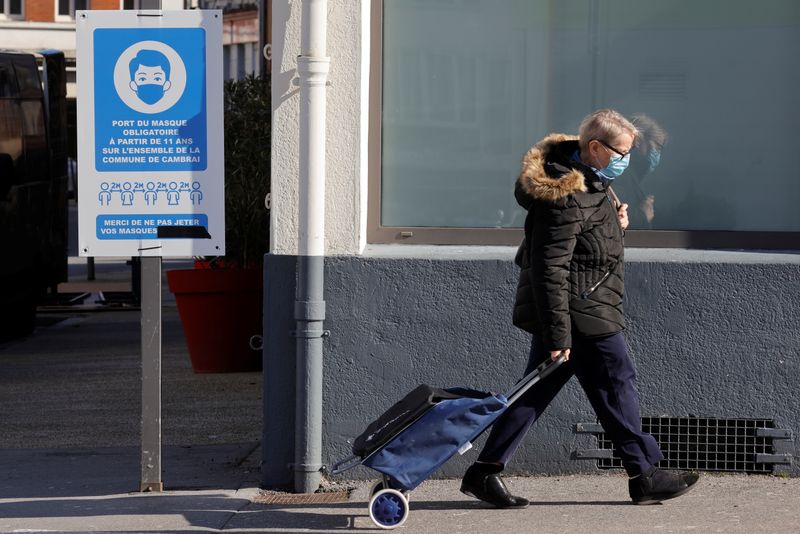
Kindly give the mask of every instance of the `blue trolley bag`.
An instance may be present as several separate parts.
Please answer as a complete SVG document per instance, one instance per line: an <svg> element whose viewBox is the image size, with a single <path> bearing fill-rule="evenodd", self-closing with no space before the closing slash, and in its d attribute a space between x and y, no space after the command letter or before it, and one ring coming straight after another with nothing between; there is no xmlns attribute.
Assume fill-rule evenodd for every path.
<svg viewBox="0 0 800 534"><path fill-rule="evenodd" d="M442 400L432 407L403 431L371 455L364 459L362 464L390 477L405 490L413 490L455 454L460 449L470 443L496 420L509 404L504 396L467 389L452 388L445 391L466 395L459 398Z"/></svg>
<svg viewBox="0 0 800 534"><path fill-rule="evenodd" d="M531 387L565 361L563 355L553 361L544 362L521 380L504 396L463 388L452 388L445 390L460 397L441 400L402 431L377 450L362 460L362 464L388 476L403 490L413 490L454 455L458 452L463 453L471 448L471 443L499 417L505 410Z"/></svg>

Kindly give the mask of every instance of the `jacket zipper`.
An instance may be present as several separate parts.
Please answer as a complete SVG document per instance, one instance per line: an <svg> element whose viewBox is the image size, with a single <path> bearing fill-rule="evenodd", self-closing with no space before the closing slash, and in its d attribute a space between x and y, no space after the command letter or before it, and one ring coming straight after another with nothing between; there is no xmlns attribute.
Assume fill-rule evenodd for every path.
<svg viewBox="0 0 800 534"><path fill-rule="evenodd" d="M586 300L593 292L597 290L600 285L610 276L612 268L608 268L603 275L600 280L590 287L582 292L580 296L581 300Z"/></svg>
<svg viewBox="0 0 800 534"><path fill-rule="evenodd" d="M618 216L616 216L618 208L615 202L609 194L609 190L608 187L605 191L605 195L611 206L615 214L615 219L622 233L624 238L625 231L621 228L621 223Z"/></svg>
<svg viewBox="0 0 800 534"><path fill-rule="evenodd" d="M615 263L605 271L602 277L594 284L580 294L580 298L585 301L589 296L597 290L610 275L612 270L617 265ZM604 192L606 198L616 213L616 209L614 201L610 198L608 187ZM621 231L622 229L618 217L614 217ZM624 235L624 229L623 232L623 237Z"/></svg>

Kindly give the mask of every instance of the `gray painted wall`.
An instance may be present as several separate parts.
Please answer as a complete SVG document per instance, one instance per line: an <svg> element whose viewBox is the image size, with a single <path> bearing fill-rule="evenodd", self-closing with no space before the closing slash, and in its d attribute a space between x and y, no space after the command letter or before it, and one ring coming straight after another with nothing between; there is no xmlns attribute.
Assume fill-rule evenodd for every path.
<svg viewBox="0 0 800 534"><path fill-rule="evenodd" d="M373 419L420 382L443 386L460 385L503 392L519 378L526 361L529 337L510 324L510 311L518 275L511 248L403 247L373 247L363 256L326 258L326 329L332 331L325 348L323 462L329 464L348 455L351 441ZM643 415L698 416L775 419L776 427L800 431L800 396L796 391L800 368L800 255L642 250L627 251L626 274L628 328L626 338L637 367ZM286 466L293 461L294 409L294 359L293 318L295 256L266 256L264 431L262 482L269 487L291 486L292 473ZM595 462L572 459L575 450L595 447L594 437L574 434L576 423L596 420L577 383L572 380L533 429L508 470L525 473L562 473L594 471ZM446 464L441 475L458 477L477 454L474 450ZM781 441L778 452L799 455L797 441ZM370 470L360 467L345 474L347 478L375 477ZM788 472L800 474L796 459Z"/></svg>

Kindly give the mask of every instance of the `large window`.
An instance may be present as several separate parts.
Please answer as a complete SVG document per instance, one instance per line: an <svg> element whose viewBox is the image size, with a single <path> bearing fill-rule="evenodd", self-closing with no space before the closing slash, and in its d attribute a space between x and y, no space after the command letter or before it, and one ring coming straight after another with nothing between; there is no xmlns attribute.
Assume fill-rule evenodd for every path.
<svg viewBox="0 0 800 534"><path fill-rule="evenodd" d="M18 19L23 17L23 0L0 0L0 20L5 19Z"/></svg>
<svg viewBox="0 0 800 534"><path fill-rule="evenodd" d="M90 4L89 0L56 0L56 20L74 20L76 11L90 9Z"/></svg>
<svg viewBox="0 0 800 534"><path fill-rule="evenodd" d="M800 172L795 161L800 142L800 110L795 93L800 83L800 71L792 67L800 50L800 3L789 0L703 0L664 0L657 2L626 0L388 0L376 3L378 40L373 61L374 102L380 107L380 135L372 145L371 241L390 242L400 239L437 243L518 243L525 213L514 203L513 186L524 151L549 132L576 133L580 119L593 109L608 107L655 122L669 135L658 166L648 174L646 164L631 168L614 182L618 195L629 204L633 221L628 243L652 245L691 245L800 248Z"/></svg>
<svg viewBox="0 0 800 534"><path fill-rule="evenodd" d="M121 9L126 10L141 10L152 9L156 10L161 9L162 5L161 0L122 0L122 4Z"/></svg>

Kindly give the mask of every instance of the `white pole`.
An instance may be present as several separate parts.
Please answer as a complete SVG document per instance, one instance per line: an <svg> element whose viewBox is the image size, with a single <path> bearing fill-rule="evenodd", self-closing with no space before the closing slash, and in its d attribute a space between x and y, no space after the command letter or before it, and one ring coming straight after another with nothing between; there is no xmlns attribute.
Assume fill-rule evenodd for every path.
<svg viewBox="0 0 800 534"><path fill-rule="evenodd" d="M325 178L326 85L330 59L326 55L327 0L304 0L303 7L301 46L301 54L298 58L298 72L300 87L300 142L299 233L298 254L302 256L324 256Z"/></svg>

